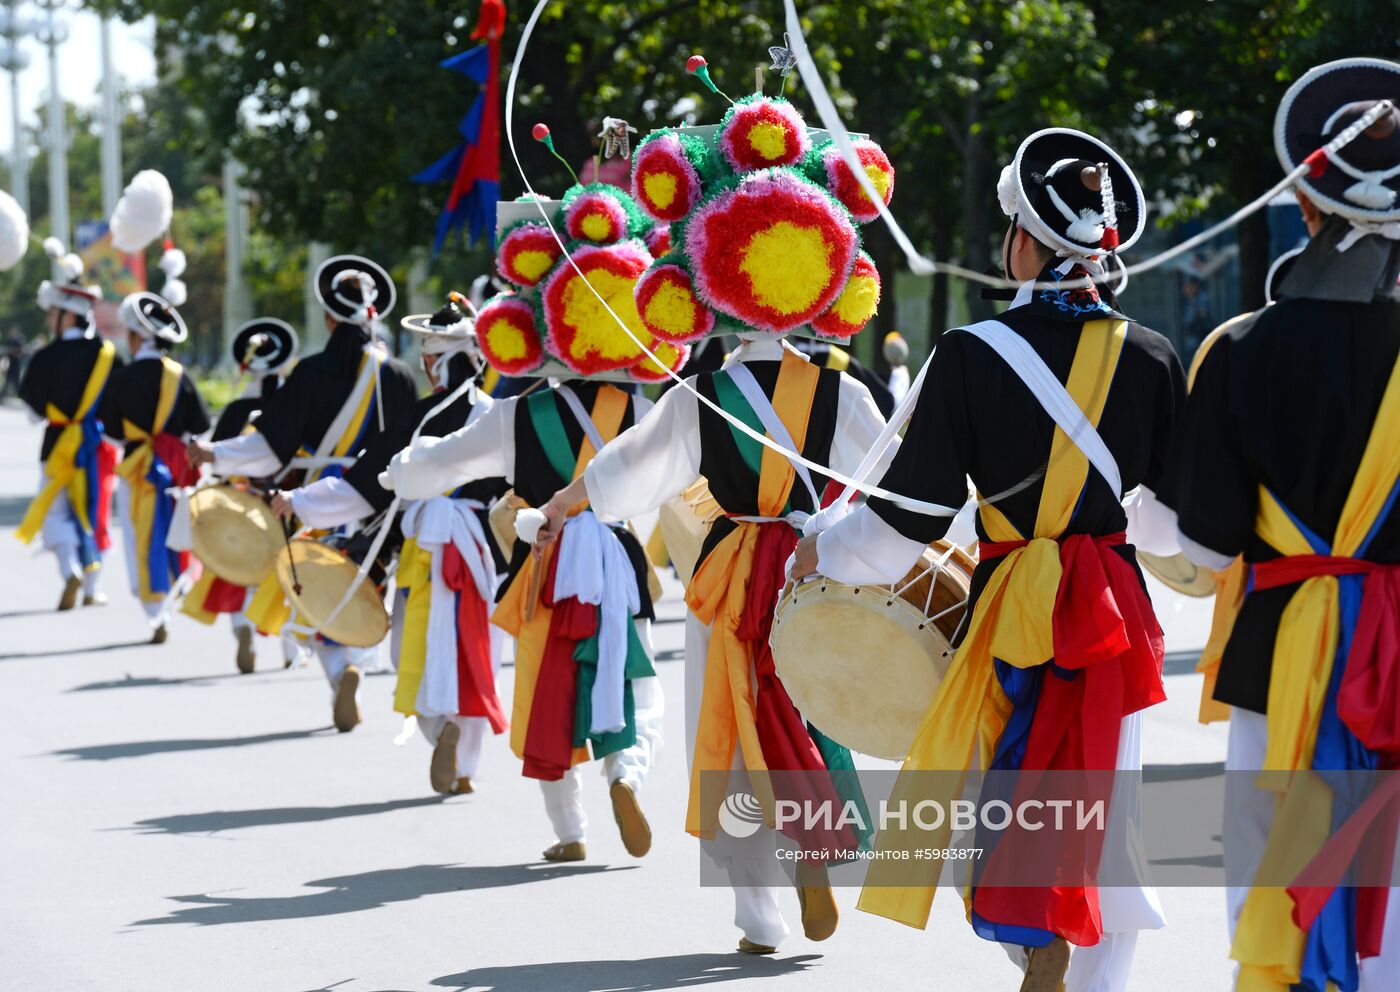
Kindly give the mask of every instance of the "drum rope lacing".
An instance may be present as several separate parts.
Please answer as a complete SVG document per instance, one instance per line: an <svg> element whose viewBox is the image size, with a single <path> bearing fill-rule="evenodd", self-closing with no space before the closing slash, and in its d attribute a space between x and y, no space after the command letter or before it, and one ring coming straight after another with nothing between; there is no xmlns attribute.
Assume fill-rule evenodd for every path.
<svg viewBox="0 0 1400 992"><path fill-rule="evenodd" d="M665 371L668 377L740 432L795 463L820 472L851 490L884 499L908 511L936 517L954 517L960 509L920 500L848 476L812 461L751 427L694 388L684 377L673 370L626 324L579 267L525 171L516 145L514 124L515 92L522 63L534 30L550 0L539 0L525 25L510 70L505 100L507 143L521 180L566 260L608 314L645 355ZM905 254L911 270L919 274L942 273L1001 288L1018 288L1023 283L970 270L964 267L927 258L916 250L876 190L855 154L850 137L811 58L793 0L784 0L786 22L797 66L821 118L841 154ZM1178 245L1112 275L1086 279L1079 283L1032 283L1032 288L1064 288L1101 282L1154 269L1229 230L1260 209L1313 168L1316 161L1327 159L1351 142L1393 106L1384 99L1336 137L1313 153L1270 189L1222 221ZM1043 467L1016 486L990 497L976 499L977 505L992 504L1028 487L1045 474ZM915 381L920 384L932 358L932 352ZM917 396L914 386L908 395Z"/></svg>

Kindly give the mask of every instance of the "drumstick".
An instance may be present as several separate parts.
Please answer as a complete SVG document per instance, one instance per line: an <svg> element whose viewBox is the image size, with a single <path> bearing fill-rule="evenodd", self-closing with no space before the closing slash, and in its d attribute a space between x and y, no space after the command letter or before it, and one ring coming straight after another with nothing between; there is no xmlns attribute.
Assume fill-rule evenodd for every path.
<svg viewBox="0 0 1400 992"><path fill-rule="evenodd" d="M543 573L544 569L542 560L543 556L542 551L532 549L531 558L534 568L530 578L527 590L527 600L525 608L525 618L527 622L533 620L537 603L540 593Z"/></svg>
<svg viewBox="0 0 1400 992"><path fill-rule="evenodd" d="M299 597L302 593L302 587L299 581L294 557L291 546L291 534L294 529L291 521L279 518L285 545L287 551L294 593ZM277 495L278 490L270 489L261 495L270 502Z"/></svg>

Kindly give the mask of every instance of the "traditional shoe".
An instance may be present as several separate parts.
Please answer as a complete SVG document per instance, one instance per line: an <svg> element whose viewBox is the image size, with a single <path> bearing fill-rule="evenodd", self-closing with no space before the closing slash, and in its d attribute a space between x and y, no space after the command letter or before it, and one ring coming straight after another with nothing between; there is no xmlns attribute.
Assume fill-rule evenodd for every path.
<svg viewBox="0 0 1400 992"><path fill-rule="evenodd" d="M586 846L583 840L565 843L558 843L545 850L542 855L544 860L552 862L573 862L586 860Z"/></svg>
<svg viewBox="0 0 1400 992"><path fill-rule="evenodd" d="M837 928L839 913L829 883L816 885L798 885L798 892L804 936L813 941L822 941L830 937Z"/></svg>
<svg viewBox="0 0 1400 992"><path fill-rule="evenodd" d="M754 943L746 937L741 937L738 946L738 951L742 953L754 955L770 955L776 953L777 949L776 947Z"/></svg>
<svg viewBox="0 0 1400 992"><path fill-rule="evenodd" d="M620 779L613 782L610 788L610 795L615 819L625 848L630 855L641 858L649 852L652 841L652 834L647 820L638 802L635 791L626 781Z"/></svg>
<svg viewBox="0 0 1400 992"><path fill-rule="evenodd" d="M457 779L452 790L454 794L468 794L474 792L474 787L469 777L464 776Z"/></svg>
<svg viewBox="0 0 1400 992"><path fill-rule="evenodd" d="M82 587L82 579L75 576L67 579L57 609L59 611L67 611L72 609L76 606Z"/></svg>
<svg viewBox="0 0 1400 992"><path fill-rule="evenodd" d="M255 664L254 636L251 627L239 627L236 631L237 644L236 662L237 670L242 674L250 674L254 672Z"/></svg>
<svg viewBox="0 0 1400 992"><path fill-rule="evenodd" d="M1070 951L1067 943L1062 937L1055 937L1049 945L1029 949L1029 959L1024 979L1020 987L1020 992L1063 992L1065 975L1069 964Z"/></svg>
<svg viewBox="0 0 1400 992"><path fill-rule="evenodd" d="M166 643L168 639L168 630L166 625L162 623L154 629L150 643L154 645L160 645Z"/></svg>
<svg viewBox="0 0 1400 992"><path fill-rule="evenodd" d="M430 766L430 785L435 792L446 795L454 794L457 780L456 751L460 736L460 729L456 723L448 722L442 729L433 751Z"/></svg>
<svg viewBox="0 0 1400 992"><path fill-rule="evenodd" d="M349 665L343 672L336 690L333 706L333 722L336 729L342 733L348 732L361 722L361 718L356 696L361 679L360 671L355 665Z"/></svg>
<svg viewBox="0 0 1400 992"><path fill-rule="evenodd" d="M100 607L108 605L109 601L108 597L100 592L83 596L82 603L83 607L95 606Z"/></svg>

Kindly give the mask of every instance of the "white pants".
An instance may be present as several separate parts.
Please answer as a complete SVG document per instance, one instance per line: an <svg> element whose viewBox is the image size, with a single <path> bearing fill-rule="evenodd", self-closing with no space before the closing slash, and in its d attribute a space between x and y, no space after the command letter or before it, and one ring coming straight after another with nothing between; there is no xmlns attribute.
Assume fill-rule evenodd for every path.
<svg viewBox="0 0 1400 992"><path fill-rule="evenodd" d="M85 596L94 596L98 591L101 565L100 558L95 568L85 572L80 560L81 540L67 492L60 492L50 505L41 526L41 538L44 548L54 554L61 578L65 583L72 578L79 577L83 580L83 592Z"/></svg>
<svg viewBox="0 0 1400 992"><path fill-rule="evenodd" d="M624 781L638 794L659 753L663 739L664 698L659 678L651 677L632 681L637 741L632 747L605 756L602 760L602 772L607 782ZM575 765L558 781L540 781L546 811L558 842L568 843L585 839L587 821L582 799L582 765ZM642 641L650 655L649 623L638 621Z"/></svg>
<svg viewBox="0 0 1400 992"><path fill-rule="evenodd" d="M1263 767L1268 737L1267 718L1263 715L1235 707L1231 711L1226 764L1227 778L1224 824L1222 834L1227 876L1232 880L1253 878L1262 860L1275 810L1275 800L1273 794L1251 787L1250 776L1227 773L1258 770ZM1383 928L1382 952L1378 957L1363 959L1360 964L1359 992L1396 992L1400 987L1400 888L1391 888ZM1230 886L1227 890L1227 921L1232 942L1245 900L1250 890L1249 886Z"/></svg>
<svg viewBox="0 0 1400 992"><path fill-rule="evenodd" d="M243 629L251 629L255 636L261 635L254 623L247 615L245 611L252 601L256 593L255 589L249 588L244 603L244 611L229 614L231 626L235 636ZM281 643L283 657L286 662L293 663L301 657L301 650L300 643L292 633L288 632L280 635L279 639Z"/></svg>
<svg viewBox="0 0 1400 992"><path fill-rule="evenodd" d="M491 734L490 722L487 718L450 715L425 716L420 714L417 718L417 726L426 742L431 746L435 746L445 726L451 722L459 727L459 740L456 756L457 773L459 777L476 778L485 741ZM504 631L492 624L489 629L491 661L494 675L498 677L505 645L508 639ZM394 655L397 660L400 637L400 617L396 612Z"/></svg>
<svg viewBox="0 0 1400 992"><path fill-rule="evenodd" d="M376 663L378 647L358 648L326 643L318 638L312 641L314 651L322 665L328 681L333 699L338 688L342 676L347 668L352 665L356 666L362 673L369 670L367 666ZM356 692L356 702L359 703L363 685L363 680Z"/></svg>
<svg viewBox="0 0 1400 992"><path fill-rule="evenodd" d="M778 906L778 893L783 886L775 884L777 833L765 826L747 838L737 839L721 832L713 840L701 840L702 851L720 868L728 873L735 900L734 925L754 944L777 947L790 931ZM695 737L699 726L710 637L710 628L688 610L685 634L685 706L688 767L693 766ZM754 791L744 784L747 780L742 757L736 750L731 775L730 789L734 793Z"/></svg>

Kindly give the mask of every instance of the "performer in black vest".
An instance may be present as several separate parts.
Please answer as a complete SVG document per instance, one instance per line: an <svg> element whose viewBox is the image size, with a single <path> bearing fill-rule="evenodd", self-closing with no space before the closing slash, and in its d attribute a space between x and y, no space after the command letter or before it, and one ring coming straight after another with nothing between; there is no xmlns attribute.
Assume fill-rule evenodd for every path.
<svg viewBox="0 0 1400 992"><path fill-rule="evenodd" d="M45 549L54 553L64 585L57 609L73 609L81 592L83 605L99 605L107 601L98 588L103 554L109 545L108 520L115 468L115 450L102 440L101 399L120 364L114 345L95 334L93 306L101 297L100 287L82 285L83 263L78 256L65 253L54 238L45 244L68 278L63 283L41 282L38 301L52 339L33 355L20 382L18 394L36 416L47 422L39 457L44 466L44 482L16 532L25 544L41 533Z"/></svg>
<svg viewBox="0 0 1400 992"><path fill-rule="evenodd" d="M1203 717L1229 712L1230 728L1223 838L1233 959L1239 963L1241 988L1392 989L1400 970L1400 890L1386 887L1390 872L1289 890L1295 879L1259 875L1266 850L1285 842L1300 865L1317 854L1309 832L1289 812L1302 807L1321 820L1321 838L1358 827L1348 800L1308 775L1282 775L1257 788L1257 769L1291 772L1393 770L1400 755L1400 656L1397 652L1397 592L1400 581L1400 287L1400 65L1376 59L1348 59L1311 69L1288 90L1277 112L1274 141L1285 171L1312 162L1296 190L1311 239L1278 285L1273 304L1226 329L1201 359L1162 497L1177 510L1182 549L1199 565L1238 574L1221 592L1212 639L1224 652L1209 662ZM1360 135L1331 155L1317 150L1354 125Z"/></svg>
<svg viewBox="0 0 1400 992"><path fill-rule="evenodd" d="M263 407L281 387L297 357L298 337L291 325L274 318L257 318L246 323L235 331L231 349L232 360L247 381L243 394L223 408L209 439L215 443L237 437L252 429L251 424L260 414ZM244 674L253 673L256 663L255 642L259 627L247 616L246 609L257 591L222 580L206 569L184 600L180 611L203 623L213 623L221 613L229 616L237 644L235 659L237 670ZM285 667L291 667L302 654L297 639L285 634L281 639Z"/></svg>
<svg viewBox="0 0 1400 992"><path fill-rule="evenodd" d="M1132 489L1157 489L1184 397L1183 371L1167 339L1119 314L1112 292L1085 279L1102 276L1104 256L1133 244L1144 226L1144 203L1135 177L1111 147L1088 135L1056 127L1026 138L997 189L1008 222L1002 266L1021 286L1000 318L948 332L940 339L903 443L880 485L887 491L945 507L948 515L928 515L878 497L799 546L794 576L819 573L854 584L897 582L950 526L951 512L965 503L969 476L985 499L976 521L981 558L971 586L971 622L904 770L965 769L975 737L997 741L991 771L1046 768L1114 770L1141 768L1141 709L1162 700L1162 637L1137 569L1122 500ZM1025 988L1115 992L1126 989L1137 932L1164 924L1153 889L1123 886L1123 872L1115 870L1113 890L975 887L969 901L970 918L978 935L1020 948L1016 956L1029 965ZM937 877L911 883L907 877L867 883L860 908L916 926L925 923ZM1021 616L999 608L1006 595L1036 606L1037 630L1012 659L990 653L991 636ZM907 773L892 803L939 787ZM1084 753L1061 744L1061 732L1042 728L1073 727ZM1128 859L1128 851L1104 847L1104 866ZM990 727L977 722L985 704L999 714ZM1116 796L1109 816L1135 818ZM1063 595L1051 572L1083 595ZM1008 655L1012 635L1003 632L997 649ZM1058 558L1052 571L1034 566Z"/></svg>
<svg viewBox="0 0 1400 992"><path fill-rule="evenodd" d="M188 332L181 316L168 302L154 293L140 292L125 298L120 316L127 330L132 359L109 389L102 421L108 436L125 443L125 456L117 471L124 483L121 489L128 572L133 593L141 602L152 628L153 644L166 642L169 605L188 564L188 554L171 551L166 544L176 502L169 490L193 484L196 473L187 461L185 447L189 437L208 431L210 422L201 397L184 367L166 354L171 348L187 340Z"/></svg>
<svg viewBox="0 0 1400 992"><path fill-rule="evenodd" d="M393 308L396 290L387 272L372 261L356 256L335 256L321 265L313 279L317 298L325 312L330 339L322 351L301 360L283 385L265 404L250 433L216 443L196 442L190 445L190 458L223 476L278 477L288 470L303 472L305 482L343 475L362 451L394 422L410 415L418 397L410 368L389 355L385 344L376 340L370 327ZM376 657L378 648L350 649L317 639L315 647L332 689L334 723L344 733L359 723L358 693L362 668Z"/></svg>

